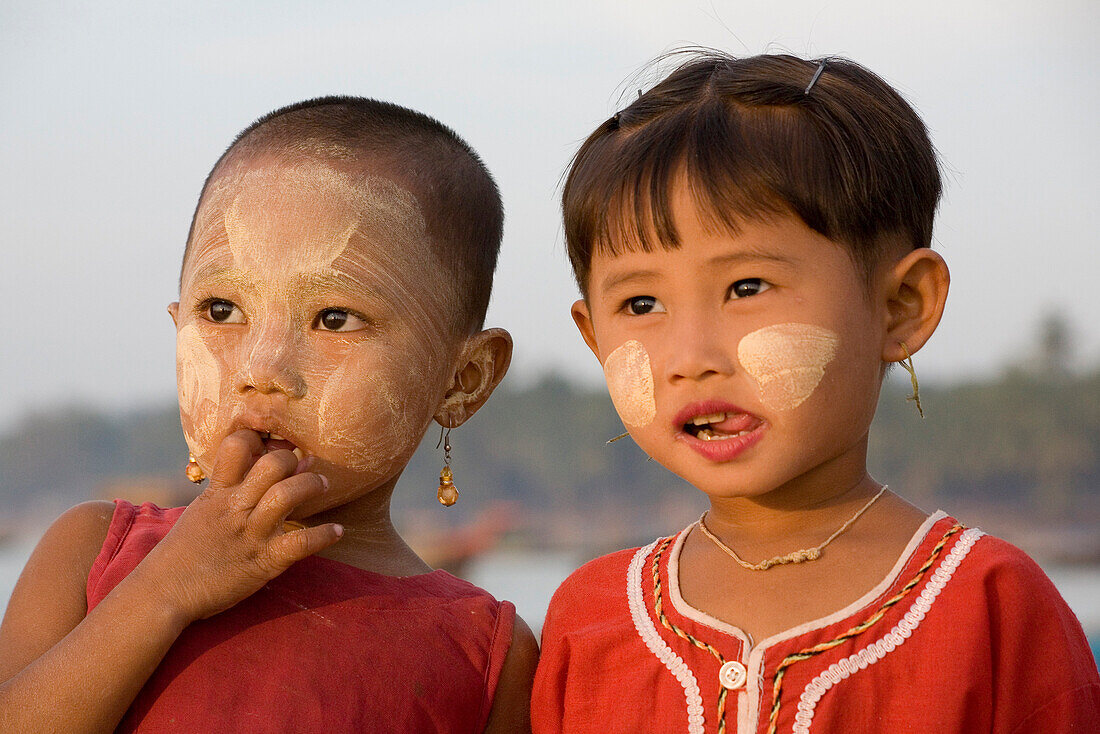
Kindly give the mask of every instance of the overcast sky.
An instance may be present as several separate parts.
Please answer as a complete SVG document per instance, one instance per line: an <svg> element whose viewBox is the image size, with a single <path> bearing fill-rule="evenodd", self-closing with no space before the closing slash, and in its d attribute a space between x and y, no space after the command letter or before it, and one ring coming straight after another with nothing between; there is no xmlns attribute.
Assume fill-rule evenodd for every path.
<svg viewBox="0 0 1100 734"><path fill-rule="evenodd" d="M1100 112L1100 3L1090 0L889 3L867 0L624 2L567 0L549 4L456 2L62 2L5 0L0 7L0 324L0 430L20 415L74 401L121 409L174 399L174 332L164 306L175 299L179 260L196 196L208 169L236 132L262 113L294 101L335 92L377 97L425 111L455 128L480 152L502 187L508 219L489 323L509 328L515 338L514 385L554 370L593 384L602 378L598 366L575 334L567 309L576 296L564 251L557 205L559 176L580 141L616 108L628 82L649 59L681 44L703 44L743 53L786 51L812 56L840 54L866 64L900 89L928 122L948 175L935 241L952 268L953 284L944 323L915 361L923 376L947 381L991 374L1033 348L1035 326L1051 310L1063 311L1075 332L1081 364L1100 362L1100 258L1096 228L1100 150L1096 133Z"/></svg>

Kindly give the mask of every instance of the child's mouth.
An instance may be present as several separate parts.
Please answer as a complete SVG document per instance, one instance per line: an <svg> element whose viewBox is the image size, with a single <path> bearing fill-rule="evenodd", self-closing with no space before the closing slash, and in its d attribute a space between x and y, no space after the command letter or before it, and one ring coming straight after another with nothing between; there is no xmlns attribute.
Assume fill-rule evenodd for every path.
<svg viewBox="0 0 1100 734"><path fill-rule="evenodd" d="M269 432L258 432L261 439L269 452L282 449L289 450L301 461L305 455L303 451L292 442L278 434Z"/></svg>
<svg viewBox="0 0 1100 734"><path fill-rule="evenodd" d="M766 421L730 403L720 400L707 400L688 405L675 416L673 423L677 430L677 440L682 440L693 450L709 461L718 462L732 461L760 441L768 428Z"/></svg>
<svg viewBox="0 0 1100 734"><path fill-rule="evenodd" d="M749 434L759 426L759 421L750 415L741 413L716 412L697 416L682 426L684 432L704 441L720 441L732 439Z"/></svg>

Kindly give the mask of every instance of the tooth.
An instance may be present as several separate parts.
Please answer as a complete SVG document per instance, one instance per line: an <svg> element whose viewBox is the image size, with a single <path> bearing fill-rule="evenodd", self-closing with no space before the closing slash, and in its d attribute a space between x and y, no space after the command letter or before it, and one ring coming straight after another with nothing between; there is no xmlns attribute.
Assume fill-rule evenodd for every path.
<svg viewBox="0 0 1100 734"><path fill-rule="evenodd" d="M298 459L300 461L304 459L305 455L301 448L295 447L292 452Z"/></svg>
<svg viewBox="0 0 1100 734"><path fill-rule="evenodd" d="M285 440L284 437L278 434L274 433L269 433L268 435L270 439L275 440Z"/></svg>
<svg viewBox="0 0 1100 734"><path fill-rule="evenodd" d="M698 416L692 420L692 424L696 426L719 422L725 419L726 413L714 413L712 414Z"/></svg>

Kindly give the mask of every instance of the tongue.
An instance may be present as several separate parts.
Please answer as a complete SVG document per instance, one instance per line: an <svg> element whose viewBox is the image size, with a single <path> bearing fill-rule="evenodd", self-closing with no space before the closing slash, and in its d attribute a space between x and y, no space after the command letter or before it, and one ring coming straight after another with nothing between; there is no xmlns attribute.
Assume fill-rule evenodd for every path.
<svg viewBox="0 0 1100 734"><path fill-rule="evenodd" d="M734 414L729 416L724 420L709 426L712 431L718 433L731 434L740 432L753 427L756 421L751 415L745 414Z"/></svg>
<svg viewBox="0 0 1100 734"><path fill-rule="evenodd" d="M292 442L284 439L270 439L270 438L265 441L265 445L269 451L284 449L293 451L296 447Z"/></svg>

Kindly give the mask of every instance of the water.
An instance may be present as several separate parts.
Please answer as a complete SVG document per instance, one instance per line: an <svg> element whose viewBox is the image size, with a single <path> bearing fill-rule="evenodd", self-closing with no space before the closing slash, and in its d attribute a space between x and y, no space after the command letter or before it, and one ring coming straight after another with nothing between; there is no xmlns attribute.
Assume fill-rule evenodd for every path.
<svg viewBox="0 0 1100 734"><path fill-rule="evenodd" d="M563 552L499 551L480 557L467 569L466 576L470 581L490 591L494 596L514 602L518 612L538 636L553 591L577 565L577 559L571 554ZM1048 567L1046 571L1084 627L1095 658L1100 662L1100 566ZM0 548L0 610L6 607L8 599L22 569L34 546L35 539L26 539Z"/></svg>
<svg viewBox="0 0 1100 734"><path fill-rule="evenodd" d="M26 537L17 540L11 544L0 546L0 611L6 608L8 600L21 572L37 541L37 537Z"/></svg>

